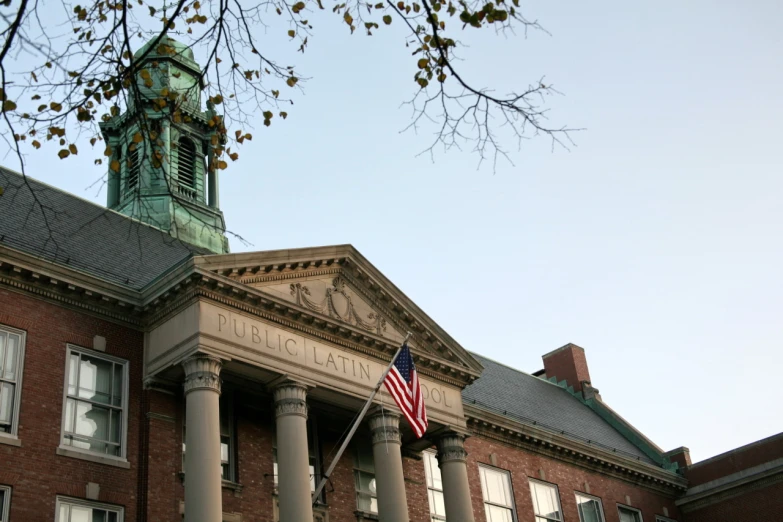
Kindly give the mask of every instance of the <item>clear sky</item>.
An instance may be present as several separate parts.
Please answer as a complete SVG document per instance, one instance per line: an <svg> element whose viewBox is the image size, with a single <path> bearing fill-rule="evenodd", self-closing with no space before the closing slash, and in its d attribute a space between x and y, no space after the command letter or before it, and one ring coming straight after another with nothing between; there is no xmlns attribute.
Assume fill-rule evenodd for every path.
<svg viewBox="0 0 783 522"><path fill-rule="evenodd" d="M506 37L470 31L461 70L473 82L508 90L544 76L566 95L550 100L553 121L587 129L575 136L576 148L551 152L547 138L527 142L511 156L515 164L476 170L477 157L454 151L431 159L415 155L429 143L430 135L400 134L410 114L399 106L413 91L414 62L398 24L376 36L350 35L338 20L320 16L308 50L297 62L303 74L313 77L284 122L255 126L253 142L243 147L241 160L222 175L221 201L229 228L251 241L250 247L231 240L233 252L352 243L464 347L530 373L542 368L541 355L570 341L585 347L593 381L605 401L666 451L685 444L697 461L783 430L778 381L783 359L783 178L782 174L783 3L771 1L738 2L695 0L688 2L537 2L522 5L551 32ZM60 162L53 150L28 158L32 176L103 204L106 196L87 187L103 174L83 148L81 156ZM268 52L286 44L283 29L263 40ZM9 168L19 168L12 157L0 157Z"/></svg>

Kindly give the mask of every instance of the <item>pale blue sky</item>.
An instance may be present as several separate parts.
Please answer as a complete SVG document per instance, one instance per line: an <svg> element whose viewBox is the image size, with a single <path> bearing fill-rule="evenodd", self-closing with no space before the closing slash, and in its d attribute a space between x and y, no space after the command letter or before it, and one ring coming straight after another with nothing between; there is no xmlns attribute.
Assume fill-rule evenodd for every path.
<svg viewBox="0 0 783 522"><path fill-rule="evenodd" d="M466 348L530 373L542 367L541 355L570 341L585 347L593 381L606 402L666 450L688 445L697 461L783 430L777 375L783 363L783 221L781 160L783 69L783 4L774 1L538 2L525 6L552 34L507 37L471 32L462 70L471 81L505 90L545 77L566 95L550 100L553 122L588 128L575 136L577 148L552 152L546 137L526 143L512 158L516 164L476 170L476 156L456 152L416 158L430 135L398 134L408 121L408 112L398 106L413 92L414 61L402 44L403 32L381 31L377 36L348 35L344 25L320 15L308 52L297 61L303 74L313 77L284 122L257 128L240 161L222 176L221 199L229 228L253 242L249 248L231 240L234 252L351 243ZM85 188L102 174L87 154L61 162L52 152L30 157L28 168L32 176L103 204L106 196ZM286 40L266 38L267 53Z"/></svg>

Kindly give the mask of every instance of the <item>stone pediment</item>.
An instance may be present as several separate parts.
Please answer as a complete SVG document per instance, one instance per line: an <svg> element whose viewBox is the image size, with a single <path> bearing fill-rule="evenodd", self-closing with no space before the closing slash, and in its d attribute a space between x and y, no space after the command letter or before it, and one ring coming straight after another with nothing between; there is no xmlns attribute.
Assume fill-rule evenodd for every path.
<svg viewBox="0 0 783 522"><path fill-rule="evenodd" d="M206 256L194 258L197 269L209 271L222 279L227 278L282 305L289 311L284 314L310 317L310 324L330 323L333 330L346 330L348 338L362 338L365 345L379 344L398 345L409 331L413 335L409 342L415 359L421 359L420 367L426 373L443 375L467 383L478 377L483 367L476 360L350 245L306 249Z"/></svg>
<svg viewBox="0 0 783 522"><path fill-rule="evenodd" d="M280 297L316 313L333 318L393 341L401 341L406 335L393 326L383 313L374 308L349 285L341 274L336 276L313 279L306 279L302 281L266 284L250 284L263 292Z"/></svg>

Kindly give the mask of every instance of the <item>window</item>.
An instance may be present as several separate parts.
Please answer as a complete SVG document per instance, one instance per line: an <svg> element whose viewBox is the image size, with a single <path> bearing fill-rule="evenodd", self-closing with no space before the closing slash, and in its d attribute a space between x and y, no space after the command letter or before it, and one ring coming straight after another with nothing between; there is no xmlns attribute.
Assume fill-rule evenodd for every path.
<svg viewBox="0 0 783 522"><path fill-rule="evenodd" d="M580 522L605 522L600 499L581 493L576 493L576 501Z"/></svg>
<svg viewBox="0 0 783 522"><path fill-rule="evenodd" d="M234 424L233 405L233 396L230 391L222 393L219 402L219 406L221 453L221 459L222 479L227 481L234 482L237 480L236 476L236 440ZM186 423L183 415L182 456L182 468L185 472L186 436Z"/></svg>
<svg viewBox="0 0 783 522"><path fill-rule="evenodd" d="M122 522L124 517L124 512L123 508L99 503L61 497L57 497L57 504L56 511L57 517L55 522Z"/></svg>
<svg viewBox="0 0 783 522"><path fill-rule="evenodd" d="M0 432L15 436L17 432L21 388L22 368L24 356L24 346L25 336L24 332L9 328L3 327L0 330Z"/></svg>
<svg viewBox="0 0 783 522"><path fill-rule="evenodd" d="M656 515L656 522L677 522L673 519L658 515L657 517Z"/></svg>
<svg viewBox="0 0 783 522"><path fill-rule="evenodd" d="M483 466L479 466L484 504L487 522L514 522L516 519L510 476L508 472Z"/></svg>
<svg viewBox="0 0 783 522"><path fill-rule="evenodd" d="M127 190L129 194L137 188L139 183L140 167L138 145L133 143L133 151L129 146L128 163Z"/></svg>
<svg viewBox="0 0 783 522"><path fill-rule="evenodd" d="M179 183L191 187L195 187L196 171L196 147L193 141L187 138L180 138L178 152L178 169L177 171Z"/></svg>
<svg viewBox="0 0 783 522"><path fill-rule="evenodd" d="M557 487L553 485L537 481L530 479L530 486L536 522L546 522L550 521L559 522L563 520Z"/></svg>
<svg viewBox="0 0 783 522"><path fill-rule="evenodd" d="M0 522L8 522L9 518L10 502L10 497L11 491L10 487L4 486L0 486Z"/></svg>
<svg viewBox="0 0 783 522"><path fill-rule="evenodd" d="M68 345L67 358L65 396L63 414L62 444L79 450L119 457L125 457L125 439L127 416L127 361Z"/></svg>
<svg viewBox="0 0 783 522"><path fill-rule="evenodd" d="M446 521L442 479L438 461L435 452L429 451L423 452L423 458L427 482L431 521Z"/></svg>
<svg viewBox="0 0 783 522"><path fill-rule="evenodd" d="M359 510L368 513L378 513L377 500L377 494L373 453L369 442L362 441L358 441L354 448L354 469L355 485L357 496L357 505Z"/></svg>
<svg viewBox="0 0 783 522"><path fill-rule="evenodd" d="M642 515L640 511L636 509L625 506L618 505L619 517L620 522L643 522Z"/></svg>

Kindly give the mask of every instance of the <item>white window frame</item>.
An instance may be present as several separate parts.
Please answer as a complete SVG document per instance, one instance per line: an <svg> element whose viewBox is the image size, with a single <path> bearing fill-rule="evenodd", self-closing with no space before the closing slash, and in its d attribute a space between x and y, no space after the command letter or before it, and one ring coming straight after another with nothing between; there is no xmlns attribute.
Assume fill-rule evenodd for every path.
<svg viewBox="0 0 783 522"><path fill-rule="evenodd" d="M513 521L518 521L514 490L510 471L485 464L479 464L479 469L480 481L482 489L482 503L486 512L486 504L510 510ZM491 501L487 501L484 495L484 491L486 487L484 476L482 473L482 469L505 475L508 481L509 493L511 501L511 505L509 506L497 504Z"/></svg>
<svg viewBox="0 0 783 522"><path fill-rule="evenodd" d="M374 464L374 456L372 446L365 442L354 446L353 450L354 452L353 471L355 495L357 510L366 513L377 515L377 511L372 511L372 508L366 510L361 507L359 501L361 495L367 496L371 499L370 504L374 498L377 506L377 480L376 483L376 491L374 495L370 489L359 489L357 482L357 476L372 476L372 480L376 480L377 475L377 471ZM359 453L363 451L373 459L372 471L367 467L363 467L359 461Z"/></svg>
<svg viewBox="0 0 783 522"><path fill-rule="evenodd" d="M559 489L556 484L538 480L528 477L530 485L537 484L545 487L554 489L558 505L558 511L560 514L560 519L554 519L535 513L536 504L536 500L533 494L532 487L531 490L531 501L533 505L534 513L534 517L537 519L542 519L553 522L563 522L564 516L561 499L560 500Z"/></svg>
<svg viewBox="0 0 783 522"><path fill-rule="evenodd" d="M674 519L673 519L660 515L656 515L656 522L678 522Z"/></svg>
<svg viewBox="0 0 783 522"><path fill-rule="evenodd" d="M445 497L443 490L430 485L431 479L429 470L432 464L433 464L439 468L439 462L437 459L437 452L430 450L423 452L423 460L425 464L425 474L428 492L428 502L430 510L430 521L446 521L445 515L440 515L433 513L433 507L430 498L430 491L436 492ZM432 460L428 462L427 458Z"/></svg>
<svg viewBox="0 0 783 522"><path fill-rule="evenodd" d="M584 493L579 491L575 491L575 497L577 501L577 511L579 514L579 502L578 504L579 496L590 500L594 500L598 502L599 510L601 518L601 522L605 522L606 520L605 514L603 510L602 503L601 499L598 497ZM581 522L582 522L581 515L580 513L579 517Z"/></svg>
<svg viewBox="0 0 783 522"><path fill-rule="evenodd" d="M85 348L77 345L67 344L66 349L61 422L60 449L69 452L80 453L86 455L96 455L107 459L125 461L127 457L127 435L129 391L129 361L124 359L105 354L105 353ZM66 444L65 439L66 435L65 426L66 405L68 397L68 385L70 357L73 352L85 354L89 356L105 360L123 366L122 412L120 430L120 455L112 455L89 450Z"/></svg>
<svg viewBox="0 0 783 522"><path fill-rule="evenodd" d="M0 509L0 522L9 522L10 502L12 489L10 486L0 485L0 490L4 495L3 503Z"/></svg>
<svg viewBox="0 0 783 522"><path fill-rule="evenodd" d="M70 506L74 506L111 511L117 513L117 522L124 522L124 507L120 506L74 498L62 496L56 496L55 522L69 522L65 520L61 520L60 516L61 506L64 504Z"/></svg>
<svg viewBox="0 0 783 522"><path fill-rule="evenodd" d="M639 522L643 522L643 515L641 511L641 510L632 507L627 505L617 503L618 511L618 518L621 509L624 509L635 512L639 514Z"/></svg>
<svg viewBox="0 0 783 522"><path fill-rule="evenodd" d="M0 437L14 439L18 438L19 415L21 407L21 396L23 371L25 355L26 337L26 332L18 329L3 325L0 325L0 330L7 334L19 336L19 340L16 378L13 383L15 387L14 394L14 399L10 433L0 432ZM0 378L0 382L13 382L11 381Z"/></svg>

